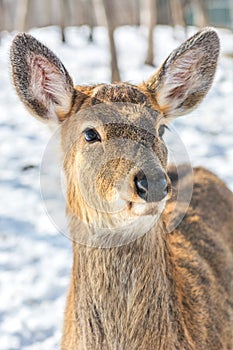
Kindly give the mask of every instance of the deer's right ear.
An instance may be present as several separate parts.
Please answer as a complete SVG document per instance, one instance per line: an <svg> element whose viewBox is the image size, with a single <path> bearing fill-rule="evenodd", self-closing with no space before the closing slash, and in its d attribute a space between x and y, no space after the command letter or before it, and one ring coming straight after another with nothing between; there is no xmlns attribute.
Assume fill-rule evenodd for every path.
<svg viewBox="0 0 233 350"><path fill-rule="evenodd" d="M63 121L70 111L75 92L74 93L73 82L65 68L59 59L45 46L30 35L22 33L16 36L12 44L10 56L11 60L13 81L17 92L21 100L29 110L29 111L42 120L46 120Z"/></svg>

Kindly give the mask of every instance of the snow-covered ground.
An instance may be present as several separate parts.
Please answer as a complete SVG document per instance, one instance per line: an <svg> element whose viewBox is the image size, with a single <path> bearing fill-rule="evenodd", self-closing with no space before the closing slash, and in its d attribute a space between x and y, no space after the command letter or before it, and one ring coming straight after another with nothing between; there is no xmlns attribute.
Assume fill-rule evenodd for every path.
<svg viewBox="0 0 233 350"><path fill-rule="evenodd" d="M40 193L39 167L50 133L45 125L39 123L26 112L13 90L9 74L9 49L13 36L5 33L0 44L0 189L1 196L0 205L0 350L22 349L39 350L59 349L59 345L66 291L68 286L71 263L71 241L58 233L45 213ZM199 108L189 116L178 119L175 123L176 128L186 146L193 165L204 165L218 174L233 189L233 59L224 55L233 51L233 34L226 30L219 30L222 44L222 53L214 85L208 96ZM94 43L87 42L88 28L67 28L67 44L61 44L59 30L55 27L30 30L30 33L50 47L62 60L76 83L81 84L108 82L110 77L107 33L104 28L96 28L94 32ZM116 40L119 57L119 63L123 81L138 82L146 79L154 69L143 64L147 45L145 28L122 27L116 31ZM160 64L174 47L179 45L184 38L182 31L178 31L179 40L173 38L172 28L158 26L155 31L155 43L156 65ZM195 28L189 28L188 35L194 34Z"/></svg>

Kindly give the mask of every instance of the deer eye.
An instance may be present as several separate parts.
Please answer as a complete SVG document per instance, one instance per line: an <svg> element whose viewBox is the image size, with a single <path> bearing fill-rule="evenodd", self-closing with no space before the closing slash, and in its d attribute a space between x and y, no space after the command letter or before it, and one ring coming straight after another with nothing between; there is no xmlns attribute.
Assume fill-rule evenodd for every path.
<svg viewBox="0 0 233 350"><path fill-rule="evenodd" d="M158 131L160 139L164 134L166 129L167 129L169 128L165 125L161 125L159 128L159 131Z"/></svg>
<svg viewBox="0 0 233 350"><path fill-rule="evenodd" d="M83 133L85 140L90 143L99 142L101 142L101 138L98 132L93 128L89 128L85 130L84 129Z"/></svg>

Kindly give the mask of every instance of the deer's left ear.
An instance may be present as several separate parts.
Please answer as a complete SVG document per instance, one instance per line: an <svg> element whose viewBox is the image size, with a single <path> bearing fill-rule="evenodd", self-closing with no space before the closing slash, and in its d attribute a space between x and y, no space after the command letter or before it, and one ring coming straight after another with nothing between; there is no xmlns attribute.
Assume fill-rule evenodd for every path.
<svg viewBox="0 0 233 350"><path fill-rule="evenodd" d="M211 28L206 28L199 32L181 45L180 47L173 51L156 73L144 83L144 86L161 110L166 118L171 118L185 114L189 112L199 104L207 93L212 83L217 64L219 52L219 40L215 30Z"/></svg>
<svg viewBox="0 0 233 350"><path fill-rule="evenodd" d="M25 34L23 33L16 36L12 44L11 51L11 60L13 81L17 92L21 100L28 109L33 114L41 120L47 120L62 121L70 111L74 94L73 82L65 68L56 55L45 46L29 34Z"/></svg>

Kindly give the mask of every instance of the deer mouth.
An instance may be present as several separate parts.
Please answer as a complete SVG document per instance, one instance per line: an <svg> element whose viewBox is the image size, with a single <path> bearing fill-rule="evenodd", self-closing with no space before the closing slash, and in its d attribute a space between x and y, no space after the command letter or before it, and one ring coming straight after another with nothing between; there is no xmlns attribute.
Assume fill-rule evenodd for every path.
<svg viewBox="0 0 233 350"><path fill-rule="evenodd" d="M165 207L166 199L161 200L163 201L150 203L144 202L146 203L133 202L131 201L127 203L128 211L129 211L131 216L156 216L161 215L161 214Z"/></svg>

